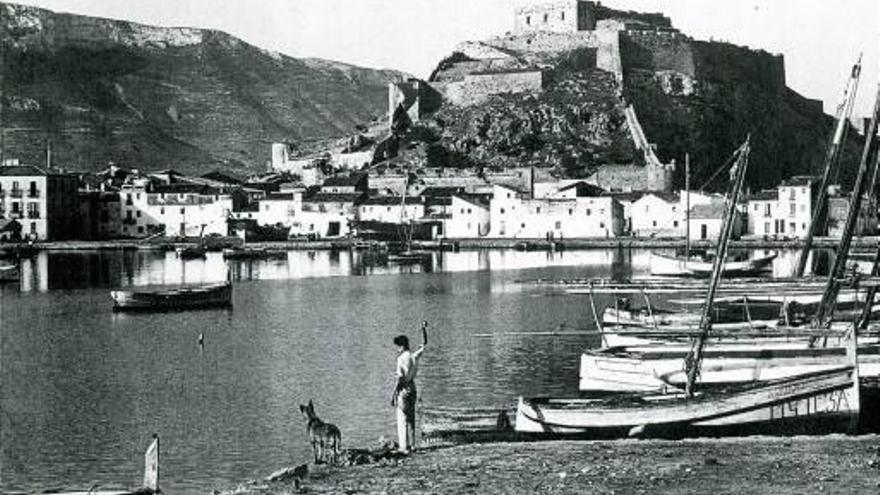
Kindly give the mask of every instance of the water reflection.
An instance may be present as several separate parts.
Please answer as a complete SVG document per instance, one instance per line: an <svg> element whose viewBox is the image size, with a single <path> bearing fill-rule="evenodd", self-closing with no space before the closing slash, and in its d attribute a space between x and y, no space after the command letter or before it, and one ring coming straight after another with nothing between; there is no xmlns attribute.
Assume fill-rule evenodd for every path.
<svg viewBox="0 0 880 495"><path fill-rule="evenodd" d="M234 280L277 280L350 276L366 276L417 273L521 270L554 267L609 267L609 277L621 280L649 276L651 250L617 249L549 252L537 251L473 250L469 251L427 253L421 263L405 265L391 263L368 252L340 251L290 251L286 259L227 261L218 253L208 253L206 259L182 260L173 252L134 251L44 252L33 258L22 260L19 288L22 292L39 292L97 287L122 287L219 282L225 280L228 270ZM789 277L796 264L798 252L790 250L754 250L751 255L757 258L777 253L770 275L774 277ZM826 274L834 256L832 250L819 250L810 255L808 273L816 256L819 275ZM673 250L657 250L670 255Z"/></svg>

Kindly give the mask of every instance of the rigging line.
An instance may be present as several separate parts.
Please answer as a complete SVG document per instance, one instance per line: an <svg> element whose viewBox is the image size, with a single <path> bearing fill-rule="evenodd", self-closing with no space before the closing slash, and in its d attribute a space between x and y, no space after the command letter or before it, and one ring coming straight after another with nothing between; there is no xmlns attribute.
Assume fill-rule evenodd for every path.
<svg viewBox="0 0 880 495"><path fill-rule="evenodd" d="M706 188L709 185L725 170L731 166L738 157L739 149L737 149L713 174L698 190L702 193Z"/></svg>

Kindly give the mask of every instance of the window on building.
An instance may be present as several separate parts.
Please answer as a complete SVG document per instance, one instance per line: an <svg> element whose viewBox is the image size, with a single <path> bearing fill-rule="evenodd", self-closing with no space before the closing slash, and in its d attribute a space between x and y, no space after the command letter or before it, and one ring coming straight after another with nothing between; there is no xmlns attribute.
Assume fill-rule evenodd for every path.
<svg viewBox="0 0 880 495"><path fill-rule="evenodd" d="M137 211L136 213L136 217L139 218L141 217L141 211Z"/></svg>
<svg viewBox="0 0 880 495"><path fill-rule="evenodd" d="M132 211L131 210L127 210L126 213L126 219L131 220L133 217Z"/></svg>
<svg viewBox="0 0 880 495"><path fill-rule="evenodd" d="M18 202L13 202L12 204L12 208L11 212L14 214L18 214L21 212L20 207L20 203Z"/></svg>
<svg viewBox="0 0 880 495"><path fill-rule="evenodd" d="M511 198L511 194L509 193L507 193L507 198L509 199Z"/></svg>
<svg viewBox="0 0 880 495"><path fill-rule="evenodd" d="M679 221L675 220L677 221L673 221L673 226L674 228L678 228L679 226Z"/></svg>
<svg viewBox="0 0 880 495"><path fill-rule="evenodd" d="M37 225L35 222L31 222L30 225L30 232L32 236L36 236L37 234Z"/></svg>
<svg viewBox="0 0 880 495"><path fill-rule="evenodd" d="M468 214L471 214L472 213L472 209L470 208L468 208L467 211Z"/></svg>
<svg viewBox="0 0 880 495"><path fill-rule="evenodd" d="M600 222L600 228L603 229L605 228L605 224L604 222Z"/></svg>
<svg viewBox="0 0 880 495"><path fill-rule="evenodd" d="M549 19L549 15L548 14L544 14L543 17L543 22L546 23L547 23Z"/></svg>
<svg viewBox="0 0 880 495"><path fill-rule="evenodd" d="M565 12L561 12L560 19L564 21L565 19Z"/></svg>
<svg viewBox="0 0 880 495"><path fill-rule="evenodd" d="M796 214L796 210L797 206L796 203L790 203L790 215L792 215L792 216Z"/></svg>
<svg viewBox="0 0 880 495"><path fill-rule="evenodd" d="M163 206L161 209L160 207L160 215L164 215L165 214L165 210Z"/></svg>
<svg viewBox="0 0 880 495"><path fill-rule="evenodd" d="M790 200L795 200L796 198L796 190L795 188L791 188L790 191Z"/></svg>
<svg viewBox="0 0 880 495"><path fill-rule="evenodd" d="M556 221L555 223L555 227L557 230L562 228L561 221Z"/></svg>
<svg viewBox="0 0 880 495"><path fill-rule="evenodd" d="M591 214L591 209L587 208L589 209L586 209L586 216L590 216Z"/></svg>
<svg viewBox="0 0 880 495"><path fill-rule="evenodd" d="M573 209L569 209L568 212L569 216L573 215Z"/></svg>
<svg viewBox="0 0 880 495"><path fill-rule="evenodd" d="M770 234L771 231L769 222L765 222L764 227L764 233L766 234Z"/></svg>
<svg viewBox="0 0 880 495"><path fill-rule="evenodd" d="M768 202L765 206L765 217L770 217L771 215L771 204L769 203Z"/></svg>
<svg viewBox="0 0 880 495"><path fill-rule="evenodd" d="M541 213L541 209L542 208L538 207L536 209L536 214L540 214Z"/></svg>
<svg viewBox="0 0 880 495"><path fill-rule="evenodd" d="M801 191L801 193L805 195L807 192L806 188L802 188Z"/></svg>
<svg viewBox="0 0 880 495"><path fill-rule="evenodd" d="M806 231L807 227L806 223L802 223L802 230Z"/></svg>
<svg viewBox="0 0 880 495"><path fill-rule="evenodd" d="M39 211L39 203L27 203L27 217L33 219L40 218Z"/></svg>
<svg viewBox="0 0 880 495"><path fill-rule="evenodd" d="M142 226L138 226L137 230L139 234L142 234L144 231L144 227Z"/></svg>
<svg viewBox="0 0 880 495"><path fill-rule="evenodd" d="M141 199L141 194L139 193L136 194L136 199L139 200Z"/></svg>
<svg viewBox="0 0 880 495"><path fill-rule="evenodd" d="M532 17L528 16L526 18L526 23L527 25L531 25L531 18Z"/></svg>
<svg viewBox="0 0 880 495"><path fill-rule="evenodd" d="M655 219L653 222L652 220L652 225L653 227L657 227L657 222Z"/></svg>
<svg viewBox="0 0 880 495"><path fill-rule="evenodd" d="M180 214L183 215L185 214L185 206L184 208L180 208Z"/></svg>
<svg viewBox="0 0 880 495"><path fill-rule="evenodd" d="M756 203L754 206L754 211L756 211L756 212L760 210L760 204Z"/></svg>
<svg viewBox="0 0 880 495"><path fill-rule="evenodd" d="M503 214L501 215L505 214L505 209L503 208L500 209L500 214Z"/></svg>
<svg viewBox="0 0 880 495"><path fill-rule="evenodd" d="M523 228L523 230L526 226L526 224L525 223L521 223L521 228Z"/></svg>

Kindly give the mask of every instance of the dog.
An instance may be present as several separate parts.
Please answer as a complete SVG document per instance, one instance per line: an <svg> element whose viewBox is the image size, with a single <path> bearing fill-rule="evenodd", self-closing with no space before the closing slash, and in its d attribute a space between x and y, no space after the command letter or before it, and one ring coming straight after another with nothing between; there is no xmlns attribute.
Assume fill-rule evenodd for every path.
<svg viewBox="0 0 880 495"><path fill-rule="evenodd" d="M327 462L327 450L329 449L332 454L332 463L336 464L339 457L341 446L341 433L338 427L330 423L326 423L317 417L312 400L306 405L300 405L300 410L307 420L307 429L313 452L315 465Z"/></svg>

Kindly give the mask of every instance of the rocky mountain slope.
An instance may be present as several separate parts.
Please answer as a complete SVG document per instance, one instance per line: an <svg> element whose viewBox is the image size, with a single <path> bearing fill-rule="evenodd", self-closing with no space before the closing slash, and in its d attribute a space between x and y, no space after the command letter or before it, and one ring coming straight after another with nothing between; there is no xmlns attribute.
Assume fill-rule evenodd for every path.
<svg viewBox="0 0 880 495"><path fill-rule="evenodd" d="M398 72L366 69L317 59L297 59L261 50L225 33L211 30L151 27L127 22L56 13L31 7L0 3L0 70L3 74L3 126L6 130L6 156L33 163L44 163L46 143L51 143L54 165L76 170L99 169L111 161L121 165L151 169L172 168L202 173L214 168L230 170L263 170L270 157L271 141L308 142L352 133L356 126L386 113L387 83L404 77Z"/></svg>

